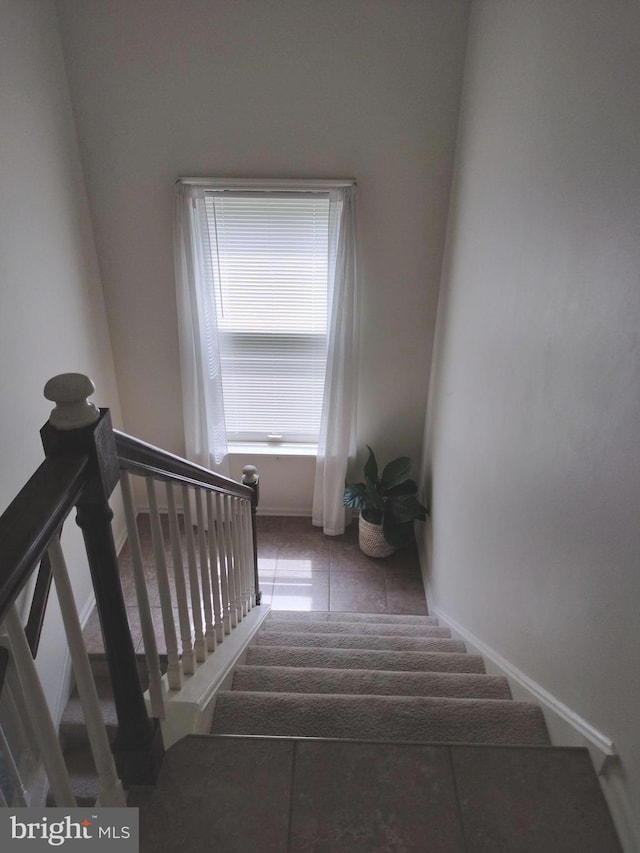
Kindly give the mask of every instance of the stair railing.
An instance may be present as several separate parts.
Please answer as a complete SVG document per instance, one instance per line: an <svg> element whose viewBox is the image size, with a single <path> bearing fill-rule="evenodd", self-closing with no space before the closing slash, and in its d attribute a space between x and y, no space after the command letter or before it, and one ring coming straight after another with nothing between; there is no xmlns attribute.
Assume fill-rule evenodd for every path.
<svg viewBox="0 0 640 853"><path fill-rule="evenodd" d="M259 479L254 466L245 466L243 482L239 483L123 433L115 431L131 563L139 610L142 637L149 675L149 698L153 716L164 719L167 700L173 691L181 691L190 679L260 601L255 530ZM154 624L154 609L150 599L136 512L136 498L147 505L161 625ZM166 674L163 678L157 643L158 628L163 637L166 654Z"/></svg>
<svg viewBox="0 0 640 853"><path fill-rule="evenodd" d="M40 612L24 628L15 602L42 560L44 564L44 586L49 587L46 575L50 569L55 586L73 670L85 717L91 749L99 780L99 806L125 806L123 786L111 750L86 649L82 637L82 630L60 541L60 531L75 506L87 545L91 570L95 586L95 571L89 546L96 537L94 518L108 516L109 475L100 451L110 430L109 414L106 410L100 412L85 401L82 406L58 406L41 432L47 457L0 518L0 632L8 660L3 686L4 698L10 697L26 741L33 741L47 778L47 785L56 806L73 807L76 803L55 726L34 658L42 616ZM29 783L22 778L17 744L10 744L3 729L0 733L0 747L11 780L15 804L27 805ZM139 707L143 716L135 717L135 699L124 703L134 714L133 725L143 728L152 736L154 725L148 717L138 681ZM75 376L66 386L87 392L86 377ZM45 386L45 396L54 399L59 389L55 380ZM42 602L48 598L45 590L37 596ZM127 781L139 781L135 771ZM126 740L120 739L119 748L127 747Z"/></svg>
<svg viewBox="0 0 640 853"><path fill-rule="evenodd" d="M237 654L236 647L245 641L242 630L227 650L226 640L260 602L255 539L258 476L252 465L245 468L241 484L112 429L109 410L96 408L87 399L95 390L92 381L80 374L63 374L47 382L44 396L57 403L41 432L46 459L0 518L0 644L8 648L9 664L4 684L0 672L0 689L13 703L16 716L11 728L22 732L23 740L36 744L35 759L44 765L52 798L59 807L76 804L56 731L34 659L48 598L50 575L56 588L75 677L99 780L99 805L124 805L123 786L154 784L164 751L159 720L165 716L166 701L197 673L220 644L225 643L223 658ZM118 722L116 740L109 744L60 542L61 529L75 506L85 545L101 628ZM111 525L110 495L121 482L149 679L149 694L146 698L140 683L136 653L130 630ZM132 480L142 480L149 510L162 625L154 624L137 523ZM13 799L22 804L26 789L19 771L24 755L14 756L4 731L0 727L0 745L6 769L13 780ZM15 602L40 564L38 581L27 629L22 626ZM156 639L160 626L167 652L167 674L163 677ZM246 633L256 630L252 614Z"/></svg>

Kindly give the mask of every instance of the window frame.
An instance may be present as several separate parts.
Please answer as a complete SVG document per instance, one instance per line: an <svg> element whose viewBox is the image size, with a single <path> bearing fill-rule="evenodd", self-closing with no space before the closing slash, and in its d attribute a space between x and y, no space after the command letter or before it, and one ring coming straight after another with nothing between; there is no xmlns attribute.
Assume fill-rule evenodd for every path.
<svg viewBox="0 0 640 853"><path fill-rule="evenodd" d="M267 179L252 180L240 179L182 179L183 184L192 181L203 187L205 194L211 192L216 195L227 192L239 195L246 194L265 193L275 196L315 193L328 196L332 189L353 185L353 180L328 181L317 179L304 181L284 179L271 180ZM317 448L318 432L309 433L279 432L266 433L262 431L246 430L229 431L227 426L226 439L230 448L239 449L243 446L256 446L273 447L298 445L305 452L309 452L309 448ZM326 370L326 364L328 344L328 326L322 337L325 352L323 374ZM327 271L327 283L326 298L329 299L329 274ZM323 391L320 391L320 410L322 407ZM219 332L221 338L228 333L221 330ZM303 336L313 339L313 333Z"/></svg>

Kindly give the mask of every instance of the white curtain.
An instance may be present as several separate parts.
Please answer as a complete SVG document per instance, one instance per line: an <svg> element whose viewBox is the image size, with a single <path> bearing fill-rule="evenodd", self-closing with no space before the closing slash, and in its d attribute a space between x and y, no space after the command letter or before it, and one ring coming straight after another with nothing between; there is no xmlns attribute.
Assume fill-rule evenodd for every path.
<svg viewBox="0 0 640 853"><path fill-rule="evenodd" d="M176 184L174 255L179 334L186 455L190 460L229 477L226 431L215 306L205 205L205 194L203 188L189 185Z"/></svg>
<svg viewBox="0 0 640 853"><path fill-rule="evenodd" d="M328 326L328 352L313 501L313 525L322 526L326 535L339 535L345 531L345 511L343 497L348 461L355 456L356 431L358 326L358 305L356 255L355 185L336 190L330 193L328 292L329 309Z"/></svg>

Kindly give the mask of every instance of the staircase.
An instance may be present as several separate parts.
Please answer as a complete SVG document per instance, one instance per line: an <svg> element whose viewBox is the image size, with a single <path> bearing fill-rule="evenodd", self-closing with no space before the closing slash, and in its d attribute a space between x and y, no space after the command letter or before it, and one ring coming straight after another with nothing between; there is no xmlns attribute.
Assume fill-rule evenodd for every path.
<svg viewBox="0 0 640 853"><path fill-rule="evenodd" d="M483 663L427 614L421 583L402 558L377 565L360 554L351 538L314 541L310 530L299 529L292 541L274 527L264 543L275 560L261 578L276 610L262 608L256 544L258 476L248 465L239 484L111 428L109 413L86 402L94 387L88 378L71 373L48 382L47 394L57 405L41 433L47 457L0 518L3 576L0 586L0 613L18 680L5 679L18 729L15 745L2 740L14 799L30 802L15 755L37 749L56 806L91 805L122 806L126 798L111 752L115 751L131 806L139 805L142 853L205 851L271 853L413 851L486 853L617 853L621 850L586 750L552 748L541 710L534 705L513 701L506 680L487 675ZM53 575L83 711L74 693L57 732L34 661ZM98 648L92 648L90 624L82 631L59 533L74 506L83 533L99 614ZM116 556L108 499L119 480L127 522L129 574ZM13 602L37 569L33 608L25 629ZM142 479L150 508L147 536L137 520L131 478ZM302 589L297 603L318 607L318 596L325 597L327 612L281 612L278 599L292 599L291 589ZM162 719L170 748L163 752L153 718ZM139 689L148 680L151 717ZM183 732L207 730L211 733L180 738ZM136 654L144 647L148 671ZM383 616L347 611L375 609ZM158 506L168 507L165 525ZM388 615L395 609L417 615ZM91 758L85 722L91 732Z"/></svg>
<svg viewBox="0 0 640 853"><path fill-rule="evenodd" d="M81 701L76 687L70 697L61 719L59 729L59 735L73 790L79 807L95 805L98 794L98 778L90 748ZM109 742L113 744L117 734L118 724L107 663L104 653L90 653L91 666ZM137 659L140 682L143 689L149 688L144 655L138 655ZM160 655L162 668L166 671L166 655ZM50 798L48 806L54 805Z"/></svg>
<svg viewBox="0 0 640 853"><path fill-rule="evenodd" d="M449 630L438 627L437 620L428 616L383 616L340 613L307 614L306 619L295 613L273 612L249 648L245 664L236 669L231 690L218 694L212 733L435 743L478 743L548 746L550 742L542 713L536 705L512 701L507 679L486 675L482 658L466 654L465 644L451 639Z"/></svg>
<svg viewBox="0 0 640 853"><path fill-rule="evenodd" d="M308 613L272 611L236 668L229 689L218 693L211 735L189 736L168 750L156 789L130 792L129 803L140 807L141 853L220 851L224 853L259 853L428 851L432 853L512 853L617 853L621 850L588 755L584 750L551 747L543 715L536 705L513 701L506 678L486 674L482 658L472 655L431 617L328 612ZM91 767L82 748L82 724L72 699L61 727L77 765L76 791L91 801ZM104 664L94 657L107 722L112 719Z"/></svg>

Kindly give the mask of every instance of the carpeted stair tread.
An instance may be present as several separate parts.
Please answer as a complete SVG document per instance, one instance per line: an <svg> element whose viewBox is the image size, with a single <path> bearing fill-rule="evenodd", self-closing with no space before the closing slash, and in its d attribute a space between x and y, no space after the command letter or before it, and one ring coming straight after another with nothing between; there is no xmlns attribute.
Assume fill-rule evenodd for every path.
<svg viewBox="0 0 640 853"><path fill-rule="evenodd" d="M483 657L466 654L413 651L389 651L365 649L345 649L321 647L300 647L252 645L247 650L245 664L250 665L327 668L336 669L361 669L397 671L454 672L485 673Z"/></svg>
<svg viewBox="0 0 640 853"><path fill-rule="evenodd" d="M357 696L226 691L218 694L212 728L212 734L233 734L414 742L546 745L550 743L543 715L538 707L532 704L513 701L422 697Z"/></svg>
<svg viewBox="0 0 640 853"><path fill-rule="evenodd" d="M67 745L88 743L83 709L76 689L74 689L60 721L59 731L63 744ZM95 682L110 743L114 741L117 731L117 716L114 704L110 679L104 675L94 676Z"/></svg>
<svg viewBox="0 0 640 853"><path fill-rule="evenodd" d="M388 624L438 625L437 617L418 615L408 615L374 614L354 612L332 611L279 611L272 611L270 618L275 618L279 620L333 622L374 622Z"/></svg>
<svg viewBox="0 0 640 853"><path fill-rule="evenodd" d="M255 638L252 645L267 646L316 647L354 649L400 651L417 651L465 654L466 648L463 642L445 638L412 637L400 636L359 635L355 634L339 635L304 633L274 632L260 632Z"/></svg>
<svg viewBox="0 0 640 853"><path fill-rule="evenodd" d="M480 675L464 673L397 672L373 670L277 667L273 666L242 666L235 668L232 690L255 692L306 693L327 694L405 696L428 696L460 698L512 699L507 679L501 676Z"/></svg>
<svg viewBox="0 0 640 853"><path fill-rule="evenodd" d="M402 636L451 638L451 633L448 628L432 625L408 625L391 623L345 622L329 622L285 620L280 620L271 614L264 623L260 633L281 631L299 633L333 634L337 635L352 634L374 634L380 636Z"/></svg>
<svg viewBox="0 0 640 853"><path fill-rule="evenodd" d="M108 662L105 653L92 653L89 655L92 670L95 680L99 678L110 679ZM139 653L135 655L139 679L143 690L148 689L148 671L146 659L144 653ZM167 672L168 660L167 655L161 653L159 656L160 669L163 674Z"/></svg>
<svg viewBox="0 0 640 853"><path fill-rule="evenodd" d="M99 791L99 783L93 758L88 748L72 747L65 750L64 755L72 790L76 799L78 807L89 807L95 805ZM56 804L51 793L47 796L47 806L51 807Z"/></svg>

